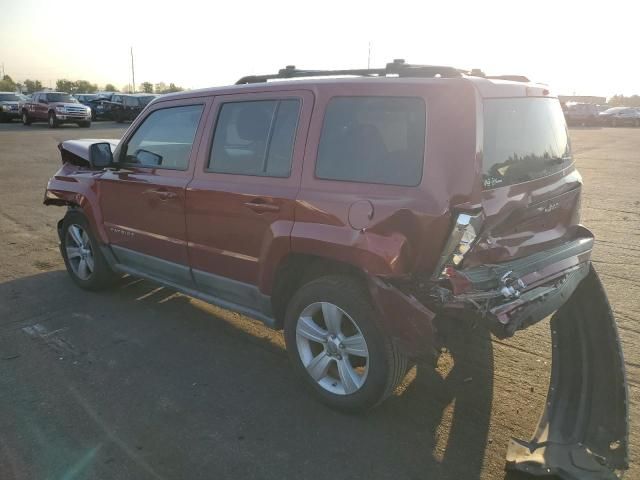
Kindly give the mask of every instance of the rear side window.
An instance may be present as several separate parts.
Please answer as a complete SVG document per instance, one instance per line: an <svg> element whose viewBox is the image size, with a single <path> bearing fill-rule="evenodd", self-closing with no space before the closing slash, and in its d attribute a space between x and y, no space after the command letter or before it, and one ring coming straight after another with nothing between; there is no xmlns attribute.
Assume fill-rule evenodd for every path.
<svg viewBox="0 0 640 480"><path fill-rule="evenodd" d="M218 118L207 171L222 173L276 177L286 177L290 175L293 149L301 102L297 99L285 99L226 103L222 105Z"/></svg>
<svg viewBox="0 0 640 480"><path fill-rule="evenodd" d="M423 169L426 128L426 107L422 98L406 97L335 97L329 103L327 107L319 146L315 172L317 177L323 179L407 186L417 186L421 181Z"/></svg>
<svg viewBox="0 0 640 480"><path fill-rule="evenodd" d="M157 110L148 115L129 141L123 152L125 163L145 167L162 168L183 170L188 167L190 153L203 109L203 105L192 105L188 106L173 107Z"/></svg>
<svg viewBox="0 0 640 480"><path fill-rule="evenodd" d="M557 99L545 98L522 98L488 99L484 101L483 183L485 190L533 180L558 172L572 163L571 151L567 129L561 106Z"/></svg>

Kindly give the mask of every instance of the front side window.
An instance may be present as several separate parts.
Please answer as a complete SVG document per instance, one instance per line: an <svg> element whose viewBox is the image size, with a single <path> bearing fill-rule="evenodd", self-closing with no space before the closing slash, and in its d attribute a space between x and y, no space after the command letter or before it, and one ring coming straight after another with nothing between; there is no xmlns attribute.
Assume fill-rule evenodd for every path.
<svg viewBox="0 0 640 480"><path fill-rule="evenodd" d="M257 176L286 177L290 175L294 142L300 110L300 101L296 99L286 99L282 100L269 100L223 103L219 113L208 166L208 170L214 172Z"/></svg>
<svg viewBox="0 0 640 480"><path fill-rule="evenodd" d="M124 102L122 103L126 106L132 107L136 107L140 105L138 98L134 97L124 97Z"/></svg>
<svg viewBox="0 0 640 480"><path fill-rule="evenodd" d="M331 100L327 107L319 146L315 172L317 177L323 179L406 186L417 186L422 179L426 130L426 107L423 99L411 97L381 97L336 97Z"/></svg>
<svg viewBox="0 0 640 480"><path fill-rule="evenodd" d="M123 163L146 167L185 170L188 166L190 154L203 109L203 105L191 105L187 106L173 107L157 110L148 115L124 148L122 155Z"/></svg>

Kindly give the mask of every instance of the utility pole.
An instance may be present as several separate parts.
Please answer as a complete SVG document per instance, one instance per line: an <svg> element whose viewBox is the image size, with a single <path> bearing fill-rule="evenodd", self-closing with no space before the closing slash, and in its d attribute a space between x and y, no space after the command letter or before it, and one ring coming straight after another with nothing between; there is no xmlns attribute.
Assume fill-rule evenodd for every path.
<svg viewBox="0 0 640 480"><path fill-rule="evenodd" d="M131 93L135 93L136 86L135 82L135 78L134 63L133 50L131 46L130 50L131 56L131 70L132 74L133 92Z"/></svg>
<svg viewBox="0 0 640 480"><path fill-rule="evenodd" d="M369 40L368 47L368 56L367 65L367 69L370 69L371 50L371 43Z"/></svg>

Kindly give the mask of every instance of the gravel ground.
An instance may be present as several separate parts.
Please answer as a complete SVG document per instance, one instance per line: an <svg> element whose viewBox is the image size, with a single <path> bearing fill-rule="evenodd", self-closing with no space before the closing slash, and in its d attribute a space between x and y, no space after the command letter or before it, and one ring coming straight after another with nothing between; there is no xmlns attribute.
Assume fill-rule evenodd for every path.
<svg viewBox="0 0 640 480"><path fill-rule="evenodd" d="M330 411L312 400L293 377L284 352L282 336L250 320L141 280L126 282L113 291L96 294L79 291L67 277L58 251L55 225L64 210L41 205L45 183L59 166L58 142L72 137L115 138L123 133L122 125L96 122L90 130L68 127L50 130L43 125L0 125L0 420L0 479L208 479L212 478L309 479L519 479L525 476L504 473L504 457L509 437L528 438L535 426L546 396L550 362L548 323L544 322L507 341L496 341L476 330L461 336L435 369L419 364L409 375L403 391L366 416L346 416ZM617 318L626 358L631 404L631 469L626 478L640 478L640 192L640 129L573 129L571 133L578 166L584 178L583 222L596 233L595 264L607 288Z"/></svg>

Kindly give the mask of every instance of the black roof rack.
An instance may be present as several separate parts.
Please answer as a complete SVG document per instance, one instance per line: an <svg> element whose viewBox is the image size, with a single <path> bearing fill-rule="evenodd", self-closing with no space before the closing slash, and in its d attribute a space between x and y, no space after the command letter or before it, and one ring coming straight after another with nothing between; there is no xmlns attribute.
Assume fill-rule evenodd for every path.
<svg viewBox="0 0 640 480"><path fill-rule="evenodd" d="M385 68L371 69L322 70L298 70L295 66L290 65L280 70L277 74L257 75L245 76L238 80L235 84L243 84L260 83L275 79L283 79L307 77L340 76L348 76L381 77L389 75L396 75L400 77L431 78L438 76L445 78L453 78L460 77L468 72L447 66L417 65L408 64L402 59L395 59L392 63L388 63Z"/></svg>

